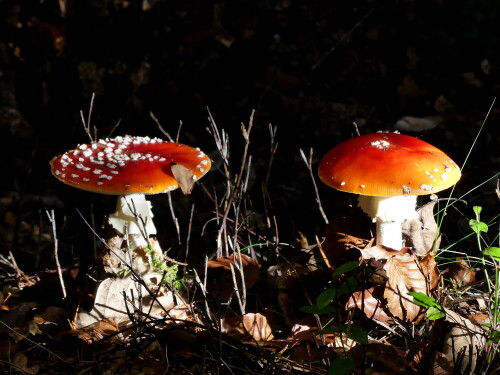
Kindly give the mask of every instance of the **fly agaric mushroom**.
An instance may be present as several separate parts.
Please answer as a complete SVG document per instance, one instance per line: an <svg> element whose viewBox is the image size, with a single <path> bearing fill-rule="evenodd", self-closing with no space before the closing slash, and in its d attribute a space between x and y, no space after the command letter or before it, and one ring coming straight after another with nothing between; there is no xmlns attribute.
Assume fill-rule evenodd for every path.
<svg viewBox="0 0 500 375"><path fill-rule="evenodd" d="M82 144L75 149L53 158L50 162L52 174L66 184L84 190L105 194L120 195L117 205L117 211L109 217L110 225L123 234L128 233L135 246L143 246L147 244L146 237L157 233L152 220L151 204L145 199L144 194L153 194L171 191L180 187L186 195L191 192L192 185L212 167L209 157L199 150L182 144L164 141L158 138L125 136L100 140L89 144ZM137 216L143 223L137 223Z"/></svg>
<svg viewBox="0 0 500 375"><path fill-rule="evenodd" d="M460 169L450 157L435 147L419 139L397 133L383 133L379 132L355 137L341 143L329 151L320 162L318 172L320 179L329 186L341 191L359 194L359 207L376 222L376 243L399 250L403 246L401 225L405 220L419 217L415 209L417 196L439 192L450 187L460 179L461 174Z"/></svg>

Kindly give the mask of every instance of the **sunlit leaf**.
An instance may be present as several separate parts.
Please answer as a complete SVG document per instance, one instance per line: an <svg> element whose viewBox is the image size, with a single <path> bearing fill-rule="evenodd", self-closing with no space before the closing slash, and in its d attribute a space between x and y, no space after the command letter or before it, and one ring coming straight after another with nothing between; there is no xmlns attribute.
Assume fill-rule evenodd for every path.
<svg viewBox="0 0 500 375"><path fill-rule="evenodd" d="M426 294L419 292L409 292L407 293L413 297L413 302L418 305L420 306L427 307L432 307L437 305L437 304L434 298L426 295Z"/></svg>
<svg viewBox="0 0 500 375"><path fill-rule="evenodd" d="M482 232L486 232L488 231L488 227L486 223L473 219L472 219L469 221L469 225L474 232L477 233Z"/></svg>
<svg viewBox="0 0 500 375"><path fill-rule="evenodd" d="M433 307L429 307L426 313L426 315L427 319L431 320L435 320L440 319L446 316L446 314L441 306L431 306Z"/></svg>
<svg viewBox="0 0 500 375"><path fill-rule="evenodd" d="M495 259L496 260L500 260L500 248L498 247L490 247L483 251L483 252L484 255L488 255Z"/></svg>

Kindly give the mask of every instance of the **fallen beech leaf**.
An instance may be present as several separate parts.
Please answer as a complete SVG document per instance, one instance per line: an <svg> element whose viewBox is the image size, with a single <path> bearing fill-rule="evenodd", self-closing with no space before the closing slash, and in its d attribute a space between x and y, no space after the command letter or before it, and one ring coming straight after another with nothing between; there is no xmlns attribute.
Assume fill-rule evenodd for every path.
<svg viewBox="0 0 500 375"><path fill-rule="evenodd" d="M183 166L179 164L173 164L171 168L172 173L179 185L184 195L189 195L194 187L195 180L193 178L194 175L192 170Z"/></svg>
<svg viewBox="0 0 500 375"><path fill-rule="evenodd" d="M448 267L443 273L443 277L450 279L454 283L459 286L464 286L472 284L476 281L476 272L471 268L469 263L465 259L458 258L455 262Z"/></svg>
<svg viewBox="0 0 500 375"><path fill-rule="evenodd" d="M269 341L265 344L285 349L293 349L292 359L299 362L309 362L313 360L320 360L324 354L324 350L318 350L318 348L325 348L325 346L329 349L334 350L337 354L342 355L345 351L354 347L359 344L347 336L347 332L331 332L319 333L317 327L304 324L295 324L292 328L290 335L283 339L277 339Z"/></svg>
<svg viewBox="0 0 500 375"><path fill-rule="evenodd" d="M134 281L130 276L123 278L109 278L102 281L97 290L93 309L89 313L84 312L80 313L77 323L77 328L81 328L102 320L103 319L115 319L118 324L128 323L130 321L127 310L133 312L140 306L143 312L153 314L164 315L165 311L173 307L173 300L172 293L161 289L158 292L158 285L163 275L152 273L141 276L151 292L157 290L156 296L156 300L149 294L145 287Z"/></svg>
<svg viewBox="0 0 500 375"><path fill-rule="evenodd" d="M261 344L274 339L271 328L265 316L259 313L249 313L238 317L225 318L221 319L221 331L244 342Z"/></svg>
<svg viewBox="0 0 500 375"><path fill-rule="evenodd" d="M418 209L419 219L407 220L402 224L402 232L408 246L412 247L413 251L419 256L423 256L429 253L435 248L439 248L441 236L436 237L438 232L438 228L434 218L434 214L433 210L437 201L432 201Z"/></svg>
<svg viewBox="0 0 500 375"><path fill-rule="evenodd" d="M99 341L106 337L119 332L119 328L117 322L112 318L106 318L90 325L82 328L68 331L68 333L87 343L87 344L91 344Z"/></svg>
<svg viewBox="0 0 500 375"><path fill-rule="evenodd" d="M474 373L478 357L486 342L485 333L482 328L474 324L468 319L451 310L445 308L447 316L445 321L452 323L453 327L445 333L445 338L442 352L450 363L455 363L456 359L462 357L460 364L460 373L465 374L470 374Z"/></svg>
<svg viewBox="0 0 500 375"><path fill-rule="evenodd" d="M360 250L364 259L373 259L386 262L381 267L385 272L387 279L385 283L368 290L353 293L346 306L347 309L358 308L362 310L366 316L385 322L390 323L393 316L405 321L419 322L424 316L422 308L414 304L412 299L407 293L411 291L418 292L431 296L439 285L439 273L432 253L421 260L407 248L395 251L380 245Z"/></svg>
<svg viewBox="0 0 500 375"><path fill-rule="evenodd" d="M368 260L372 259L379 260L386 260L397 254L404 254L410 252L408 248L404 248L400 250L396 250L386 247L382 245L377 245L375 246L369 247L362 249L358 249L361 253L363 259Z"/></svg>
<svg viewBox="0 0 500 375"><path fill-rule="evenodd" d="M241 278L240 267L244 278L244 286L248 289L252 287L259 278L260 272L260 266L258 262L245 254L233 254L228 257L221 257L208 261L207 268L207 290L210 296L224 300L228 300L234 292L235 288L233 280L233 271L230 269L233 268L237 284L237 289L241 288ZM201 274L205 271L203 266L199 270Z"/></svg>
<svg viewBox="0 0 500 375"><path fill-rule="evenodd" d="M384 296L387 308L394 316L404 321L417 322L424 318L423 309L419 306L413 303L412 298L407 294L410 290L427 294L428 290L425 276L422 272L416 255L406 253L401 255L396 255L388 259L384 268L386 270L388 278L384 292Z"/></svg>
<svg viewBox="0 0 500 375"><path fill-rule="evenodd" d="M346 305L346 309L351 310L349 309L358 308L370 319L374 319L389 324L393 322L393 318L388 315L384 308L383 302L384 285L380 285L366 290L353 293L350 297Z"/></svg>

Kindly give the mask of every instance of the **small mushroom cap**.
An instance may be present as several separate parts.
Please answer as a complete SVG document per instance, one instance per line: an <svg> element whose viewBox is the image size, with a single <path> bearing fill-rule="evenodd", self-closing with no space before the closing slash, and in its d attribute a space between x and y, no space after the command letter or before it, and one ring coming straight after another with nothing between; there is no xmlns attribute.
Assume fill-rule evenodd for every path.
<svg viewBox="0 0 500 375"><path fill-rule="evenodd" d="M460 178L461 174L460 169L452 159L437 148L419 139L397 133L372 133L352 138L341 143L329 151L320 162L318 171L320 179L326 184L338 190L362 195L377 196L422 195L439 192L455 184Z"/></svg>
<svg viewBox="0 0 500 375"><path fill-rule="evenodd" d="M110 139L105 139L89 144L81 144L74 150L69 151L52 159L50 163L52 174L61 181L73 187L94 192L117 195L141 193L146 194L153 194L170 191L178 188L179 184L171 169L173 165L180 165L186 168L190 178L194 181L202 177L212 166L209 157L199 150L179 143L169 142L156 138L124 136Z"/></svg>

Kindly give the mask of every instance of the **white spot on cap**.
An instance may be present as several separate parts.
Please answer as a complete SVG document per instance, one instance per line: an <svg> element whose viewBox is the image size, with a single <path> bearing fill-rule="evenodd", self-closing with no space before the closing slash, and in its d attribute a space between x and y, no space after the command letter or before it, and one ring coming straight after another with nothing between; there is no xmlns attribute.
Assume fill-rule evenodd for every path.
<svg viewBox="0 0 500 375"><path fill-rule="evenodd" d="M88 178L82 178L83 181L86 182L90 181L90 179Z"/></svg>
<svg viewBox="0 0 500 375"><path fill-rule="evenodd" d="M447 175L448 174L444 173L441 175L441 179L444 181L448 180L447 179Z"/></svg>
<svg viewBox="0 0 500 375"><path fill-rule="evenodd" d="M433 190L433 186L424 184L422 184L421 186L420 184L420 189L427 191L431 191Z"/></svg>
<svg viewBox="0 0 500 375"><path fill-rule="evenodd" d="M92 172L95 174L100 175L102 172L102 170L98 169L94 169Z"/></svg>
<svg viewBox="0 0 500 375"><path fill-rule="evenodd" d="M411 188L405 185L402 185L403 192L406 194L410 194L411 192Z"/></svg>
<svg viewBox="0 0 500 375"><path fill-rule="evenodd" d="M346 183L347 182L343 181L340 183L340 186L344 186Z"/></svg>
<svg viewBox="0 0 500 375"><path fill-rule="evenodd" d="M362 188L365 188L365 185L363 184L359 186Z"/></svg>
<svg viewBox="0 0 500 375"><path fill-rule="evenodd" d="M80 176L76 174L71 174L70 176L73 178L79 178Z"/></svg>
<svg viewBox="0 0 500 375"><path fill-rule="evenodd" d="M377 140L370 143L371 145L382 150L387 150L387 149L390 145L390 143L388 141L384 140Z"/></svg>

